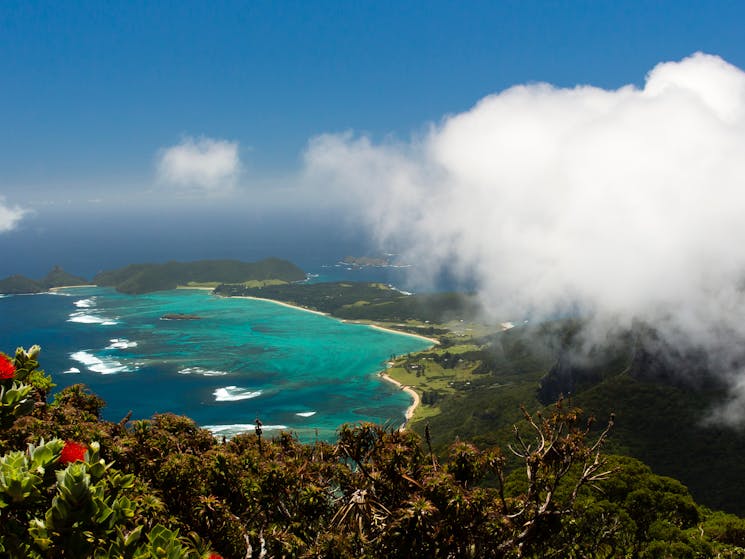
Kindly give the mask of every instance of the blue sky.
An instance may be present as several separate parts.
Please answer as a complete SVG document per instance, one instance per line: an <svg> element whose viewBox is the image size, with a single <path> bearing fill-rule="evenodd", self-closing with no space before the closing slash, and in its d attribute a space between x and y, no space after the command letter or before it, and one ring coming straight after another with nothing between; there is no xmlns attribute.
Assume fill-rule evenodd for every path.
<svg viewBox="0 0 745 559"><path fill-rule="evenodd" d="M745 5L740 2L588 2L444 2L332 1L260 2L43 2L7 0L0 5L0 190L7 203L31 208L47 197L90 198L92 192L147 192L155 180L158 152L188 137L223 140L237 144L245 185L300 168L302 153L309 139L317 134L353 130L380 139L390 135L405 139L449 114L466 110L481 98L516 84L543 81L560 86L588 84L611 89L630 83L640 84L657 62L680 59L698 50L719 55L736 66L745 67L745 45L741 36Z"/></svg>

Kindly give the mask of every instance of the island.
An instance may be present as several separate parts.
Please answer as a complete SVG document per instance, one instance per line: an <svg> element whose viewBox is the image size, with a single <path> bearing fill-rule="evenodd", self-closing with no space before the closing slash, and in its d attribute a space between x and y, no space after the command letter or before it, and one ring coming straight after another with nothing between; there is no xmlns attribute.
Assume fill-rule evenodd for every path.
<svg viewBox="0 0 745 559"><path fill-rule="evenodd" d="M179 313L169 313L161 316L160 319L163 320L197 320L201 319L201 317L193 314Z"/></svg>
<svg viewBox="0 0 745 559"><path fill-rule="evenodd" d="M383 267L391 265L391 260L387 257L377 257L361 256L363 257L346 256L341 261L342 264L349 265L355 267Z"/></svg>

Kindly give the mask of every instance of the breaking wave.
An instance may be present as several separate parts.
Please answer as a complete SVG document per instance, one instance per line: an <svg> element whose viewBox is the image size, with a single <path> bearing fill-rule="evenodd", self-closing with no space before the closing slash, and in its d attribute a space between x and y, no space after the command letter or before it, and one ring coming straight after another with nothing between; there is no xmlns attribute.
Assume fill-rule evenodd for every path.
<svg viewBox="0 0 745 559"><path fill-rule="evenodd" d="M115 338L110 340L111 344L104 349L126 349L136 347L138 345L136 341L131 341L124 338Z"/></svg>
<svg viewBox="0 0 745 559"><path fill-rule="evenodd" d="M236 401L254 398L261 395L262 391L253 391L235 386L229 386L217 389L213 392L216 401Z"/></svg>
<svg viewBox="0 0 745 559"><path fill-rule="evenodd" d="M113 374L121 372L127 372L131 370L128 367L120 362L109 358L100 358L92 354L85 351L78 351L70 355L71 358L85 366L88 370L102 374Z"/></svg>
<svg viewBox="0 0 745 559"><path fill-rule="evenodd" d="M118 323L118 322L110 318L102 317L91 314L88 314L84 311L77 311L79 312L74 312L69 315L68 322L73 322L87 324L114 325Z"/></svg>

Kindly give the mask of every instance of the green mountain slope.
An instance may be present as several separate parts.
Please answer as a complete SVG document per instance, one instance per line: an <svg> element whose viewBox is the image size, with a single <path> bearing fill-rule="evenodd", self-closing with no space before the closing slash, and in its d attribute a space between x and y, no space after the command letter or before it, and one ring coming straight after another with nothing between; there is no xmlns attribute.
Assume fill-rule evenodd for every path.
<svg viewBox="0 0 745 559"><path fill-rule="evenodd" d="M633 456L646 462L658 473L678 478L689 487L696 499L709 506L745 514L745 487L742 483L742 458L745 454L745 430L705 421L712 409L726 400L726 390L695 356L687 356L684 363L667 361L645 346L653 347L657 343L644 344L652 334L647 328L628 333L588 352L579 351L580 343L575 337L578 325L569 320L536 327L516 328L478 341L478 349L459 354L460 360L457 364L443 360L442 356L449 348L440 348L418 362L424 371L432 368L432 358L449 367L477 367L468 385L459 384L434 396L434 407L424 406L424 412L413 428L422 434L428 422L434 446L443 450L454 437L467 438L482 446L497 444L504 448L514 440L512 424L521 420L517 405L523 404L530 410L540 409L561 394L570 395L573 402L601 422L615 412L616 424L608 448L612 451ZM450 374L452 370L445 367L440 374Z"/></svg>

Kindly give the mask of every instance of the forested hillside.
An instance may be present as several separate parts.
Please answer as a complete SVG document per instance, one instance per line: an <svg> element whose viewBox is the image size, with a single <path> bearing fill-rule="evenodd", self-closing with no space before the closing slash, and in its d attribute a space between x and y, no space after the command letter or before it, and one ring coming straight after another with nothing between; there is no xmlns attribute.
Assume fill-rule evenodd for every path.
<svg viewBox="0 0 745 559"><path fill-rule="evenodd" d="M421 434L429 422L435 447L444 448L456 437L472 440L480 446L503 445L512 438L512 425L520 420L516 406L523 404L536 411L563 394L591 415L603 419L610 411L616 414L616 426L608 449L641 459L658 472L678 478L690 488L696 498L709 506L745 514L745 487L741 482L740 460L745 453L745 432L740 428L704 421L714 408L727 400L726 388L702 363L690 358L683 364L663 359L666 352L656 344L644 344L651 334L649 329L641 327L588 350L577 335L581 324L574 319L532 326L527 325L481 337L444 337L444 345L422 354L400 358L391 372L398 379L423 393L425 404L412 427ZM681 366L689 368L685 376L680 370Z"/></svg>

